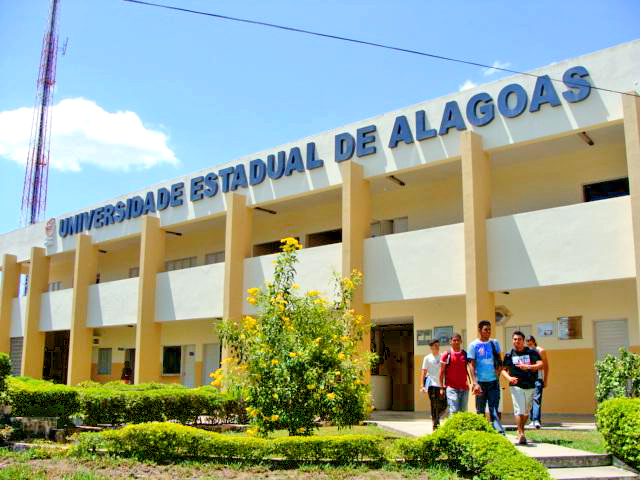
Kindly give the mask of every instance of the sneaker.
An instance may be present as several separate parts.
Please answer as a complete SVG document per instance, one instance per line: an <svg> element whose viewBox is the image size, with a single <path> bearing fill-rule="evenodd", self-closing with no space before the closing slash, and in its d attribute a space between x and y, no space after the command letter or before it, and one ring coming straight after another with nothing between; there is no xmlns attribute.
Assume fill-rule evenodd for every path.
<svg viewBox="0 0 640 480"><path fill-rule="evenodd" d="M541 423L539 421L535 421L534 420L533 425L536 429L540 429L541 427Z"/></svg>

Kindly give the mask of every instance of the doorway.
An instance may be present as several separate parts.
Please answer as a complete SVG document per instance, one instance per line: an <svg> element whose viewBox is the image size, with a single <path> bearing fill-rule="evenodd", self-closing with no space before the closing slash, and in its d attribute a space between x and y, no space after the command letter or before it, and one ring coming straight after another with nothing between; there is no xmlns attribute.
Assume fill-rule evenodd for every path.
<svg viewBox="0 0 640 480"><path fill-rule="evenodd" d="M405 411L413 411L415 407L414 400L414 341L412 324L385 324L375 326L372 330L371 336L372 342L372 351L378 354L378 362L372 369L372 388L375 407L382 410Z"/></svg>
<svg viewBox="0 0 640 480"><path fill-rule="evenodd" d="M124 359L125 363L129 362L132 374L131 377L130 382L131 384L135 383L135 348L126 348L125 351Z"/></svg>
<svg viewBox="0 0 640 480"><path fill-rule="evenodd" d="M45 339L45 347L43 369L43 373L42 378L56 383L67 384L67 378L69 351L70 331L64 331L46 332Z"/></svg>
<svg viewBox="0 0 640 480"><path fill-rule="evenodd" d="M182 347L181 370L182 384L189 387L195 387L195 345L186 345Z"/></svg>

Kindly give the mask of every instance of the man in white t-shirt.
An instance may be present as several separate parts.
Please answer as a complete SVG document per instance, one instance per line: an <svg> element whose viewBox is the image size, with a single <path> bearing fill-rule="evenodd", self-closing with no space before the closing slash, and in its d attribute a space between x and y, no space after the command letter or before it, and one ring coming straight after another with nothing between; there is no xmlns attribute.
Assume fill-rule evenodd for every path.
<svg viewBox="0 0 640 480"><path fill-rule="evenodd" d="M439 425L440 419L447 407L446 397L443 392L440 385L439 380L441 364L441 356L439 352L440 345L438 339L430 341L431 353L424 357L421 372L421 391L428 393L431 407L431 415L434 431Z"/></svg>

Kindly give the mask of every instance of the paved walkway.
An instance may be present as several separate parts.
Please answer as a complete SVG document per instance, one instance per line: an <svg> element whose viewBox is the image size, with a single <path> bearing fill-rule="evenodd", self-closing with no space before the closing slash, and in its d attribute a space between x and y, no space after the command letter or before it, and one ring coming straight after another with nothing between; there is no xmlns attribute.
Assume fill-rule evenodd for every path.
<svg viewBox="0 0 640 480"><path fill-rule="evenodd" d="M594 453L546 443L530 443L525 446L516 445L517 449L526 455L536 459L546 466L553 479L568 480L601 479L640 479L635 473L624 470L613 465L613 460L610 455ZM412 412L382 412L373 413L370 423L375 424L382 428L408 436L416 437L432 433L432 422L423 414ZM592 416L566 416L547 416L549 423L544 424L543 429L556 430L585 431L596 429ZM504 415L504 427L508 430L515 430L515 425L510 425L514 417ZM516 439L515 435L508 434L507 437L515 443Z"/></svg>

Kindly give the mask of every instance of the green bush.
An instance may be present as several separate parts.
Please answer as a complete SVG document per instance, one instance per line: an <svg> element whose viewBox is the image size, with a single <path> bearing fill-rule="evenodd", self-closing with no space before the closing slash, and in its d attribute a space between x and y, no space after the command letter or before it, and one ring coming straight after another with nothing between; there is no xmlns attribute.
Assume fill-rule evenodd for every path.
<svg viewBox="0 0 640 480"><path fill-rule="evenodd" d="M80 412L80 405L77 392L74 388L41 380L32 379L24 377L10 377L7 379L9 400L12 406L12 415L30 417L60 417L65 419L74 414Z"/></svg>
<svg viewBox="0 0 640 480"><path fill-rule="evenodd" d="M474 476L474 478L490 480L496 479L505 480L519 480L526 478L530 480L549 479L550 477L545 467L535 460L519 452L511 442L504 437L496 433L467 431L457 436L453 445L453 449L449 453L449 457L456 465L451 465L466 474Z"/></svg>
<svg viewBox="0 0 640 480"><path fill-rule="evenodd" d="M438 439L432 435L427 435L419 438L402 438L394 441L387 456L390 460L395 461L399 459L411 464L419 464L423 466L430 466L434 464L440 455L440 450L438 447Z"/></svg>
<svg viewBox="0 0 640 480"><path fill-rule="evenodd" d="M620 356L607 355L604 359L595 364L598 379L598 383L596 387L596 399L598 403L602 402L609 398L622 397L640 397L640 355L632 353L620 347Z"/></svg>
<svg viewBox="0 0 640 480"><path fill-rule="evenodd" d="M172 423L152 423L130 425L118 430L108 430L98 433L83 433L78 436L73 452L80 455L92 453L99 449L105 449L109 454L159 462L166 462L187 459L212 457L255 462L271 456L297 461L309 461L328 460L340 463L346 463L361 459L379 459L383 458L382 437L370 435L343 435L320 437L286 437L273 440L216 433Z"/></svg>
<svg viewBox="0 0 640 480"><path fill-rule="evenodd" d="M597 425L605 440L607 451L634 468L640 469L640 398L614 398L603 402L597 408Z"/></svg>
<svg viewBox="0 0 640 480"><path fill-rule="evenodd" d="M484 416L469 412L460 412L448 417L446 421L434 432L433 436L436 443L435 448L445 451L447 451L452 447L456 437L460 434L468 431L485 432L496 432Z"/></svg>
<svg viewBox="0 0 640 480"><path fill-rule="evenodd" d="M0 394L4 393L7 390L6 379L11 373L11 361L9 355L0 351Z"/></svg>

